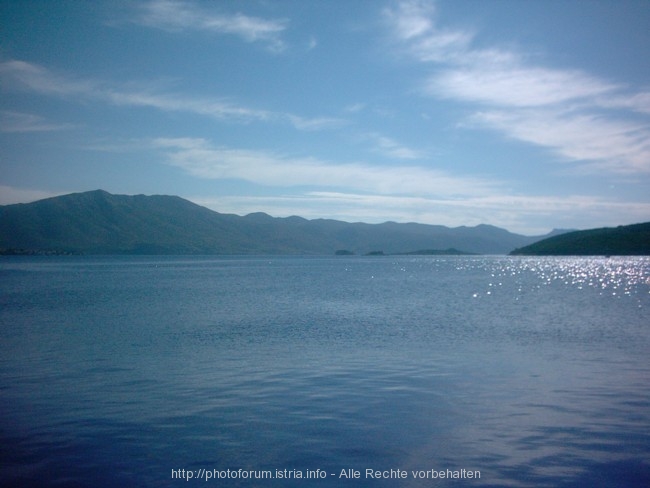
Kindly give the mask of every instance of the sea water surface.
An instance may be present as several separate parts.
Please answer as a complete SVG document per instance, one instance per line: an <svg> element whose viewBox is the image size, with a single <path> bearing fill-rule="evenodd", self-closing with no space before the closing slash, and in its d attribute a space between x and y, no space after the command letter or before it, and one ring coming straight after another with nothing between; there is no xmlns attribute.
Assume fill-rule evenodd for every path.
<svg viewBox="0 0 650 488"><path fill-rule="evenodd" d="M650 258L542 257L124 257L2 257L0 263L0 486L123 487L219 486L270 487L500 486L539 487L650 486ZM273 475L256 480L256 473Z"/></svg>

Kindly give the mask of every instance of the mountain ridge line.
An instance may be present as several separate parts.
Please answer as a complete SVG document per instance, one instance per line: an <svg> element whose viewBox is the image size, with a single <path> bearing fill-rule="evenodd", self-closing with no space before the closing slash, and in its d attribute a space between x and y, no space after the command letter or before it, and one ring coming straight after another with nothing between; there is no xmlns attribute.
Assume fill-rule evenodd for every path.
<svg viewBox="0 0 650 488"><path fill-rule="evenodd" d="M243 216L217 212L175 195L115 195L100 189L46 198L33 202L0 206L0 249L89 254L313 254L330 255L342 249L359 255L380 251L387 254L413 253L417 250L439 250L452 249L475 254L506 254L549 236L568 231L556 230L545 236L524 236L490 225L448 227L441 225L387 222L374 224L320 218L309 220L299 216L273 217L263 212L256 212Z"/></svg>

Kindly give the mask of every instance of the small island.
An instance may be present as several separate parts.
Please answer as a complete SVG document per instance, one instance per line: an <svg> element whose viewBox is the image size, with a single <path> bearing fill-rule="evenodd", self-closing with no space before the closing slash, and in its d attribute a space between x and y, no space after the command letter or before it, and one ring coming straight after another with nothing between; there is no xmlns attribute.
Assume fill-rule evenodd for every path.
<svg viewBox="0 0 650 488"><path fill-rule="evenodd" d="M476 253L472 253L461 251L457 249L453 248L443 249L445 250L431 249L426 249L415 251L408 252L399 254L403 255L476 255Z"/></svg>
<svg viewBox="0 0 650 488"><path fill-rule="evenodd" d="M471 255L478 255L475 253L466 252L453 248L446 249L424 249L415 251L392 253L385 253L382 250L366 252L363 256L408 256L412 255L427 256ZM356 255L354 252L347 250L337 250L334 255L341 256L349 256Z"/></svg>

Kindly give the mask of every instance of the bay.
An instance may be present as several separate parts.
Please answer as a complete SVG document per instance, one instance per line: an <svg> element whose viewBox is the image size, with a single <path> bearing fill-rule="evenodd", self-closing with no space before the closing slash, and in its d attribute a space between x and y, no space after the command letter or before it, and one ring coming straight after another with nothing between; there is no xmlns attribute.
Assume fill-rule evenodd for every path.
<svg viewBox="0 0 650 488"><path fill-rule="evenodd" d="M217 486L617 486L648 486L650 480L650 258L553 258L486 256L422 257L405 256L351 257L76 257L3 257L0 261L0 456L0 484L8 486L179 486L210 481ZM480 478L447 479L464 471L480 472ZM389 476L404 471L406 478L377 478L376 471ZM340 478L351 471L359 471L359 478ZM254 479L261 472L271 473L274 478Z"/></svg>

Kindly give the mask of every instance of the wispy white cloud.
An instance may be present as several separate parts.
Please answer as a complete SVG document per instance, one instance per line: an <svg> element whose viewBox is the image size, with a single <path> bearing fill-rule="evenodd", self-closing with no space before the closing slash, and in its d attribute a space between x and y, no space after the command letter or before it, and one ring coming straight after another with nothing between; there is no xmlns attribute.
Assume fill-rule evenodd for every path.
<svg viewBox="0 0 650 488"><path fill-rule="evenodd" d="M579 72L554 70L545 68L512 66L494 66L486 67L480 65L471 67L450 68L431 78L426 86L426 90L433 95L492 105L520 107L546 106L555 104L574 103L593 97L606 95L616 89L615 85L605 83Z"/></svg>
<svg viewBox="0 0 650 488"><path fill-rule="evenodd" d="M645 221L650 211L650 204L614 201L603 198L578 195L560 196L518 196L498 194L465 198L439 198L431 196L385 195L349 192L323 191L309 191L302 193L288 193L278 196L245 195L210 197L187 197L193 201L220 212L243 215L263 209L274 216L282 217L297 215L307 218L331 218L346 221L358 221L373 223L389 221L406 222L410 221L455 227L460 222L469 226L487 223L527 235L542 235L552 230L547 225L550 216L556 226L562 228L580 228L602 226L615 226L621 224L621 215L625 215L626 223L635 223Z"/></svg>
<svg viewBox="0 0 650 488"><path fill-rule="evenodd" d="M566 160L587 161L579 168L616 173L637 173L650 172L650 125L641 123L609 118L587 113L563 113L558 110L542 109L516 110L517 111L497 110L474 113L471 120L479 126L498 130L513 138L550 148Z"/></svg>
<svg viewBox="0 0 650 488"><path fill-rule="evenodd" d="M314 131L328 129L338 128L349 123L344 119L333 117L325 117L307 118L291 114L285 114L283 117L287 119L296 129L307 131Z"/></svg>
<svg viewBox="0 0 650 488"><path fill-rule="evenodd" d="M85 80L77 80L56 74L45 68L39 65L19 60L8 60L0 63L0 78L2 85L5 89L16 89L32 91L41 94L57 96L84 95L92 93L99 89L96 82Z"/></svg>
<svg viewBox="0 0 650 488"><path fill-rule="evenodd" d="M455 59L466 52L473 37L473 33L459 30L446 30L438 28L436 24L436 10L434 2L423 0L397 1L393 7L385 8L383 12L384 17L393 33L399 41L407 43L411 54L421 61L426 62L441 62L446 60Z"/></svg>
<svg viewBox="0 0 650 488"><path fill-rule="evenodd" d="M345 106L343 110L348 113L358 113L362 111L366 108L366 104L365 103L357 102L359 103L355 103Z"/></svg>
<svg viewBox="0 0 650 488"><path fill-rule="evenodd" d="M378 133L370 132L362 135L361 139L369 141L374 145L374 151L389 158L399 160L412 160L424 158L424 154L420 151L408 147L399 143L393 139Z"/></svg>
<svg viewBox="0 0 650 488"><path fill-rule="evenodd" d="M263 185L282 187L309 186L319 188L335 188L383 194L442 195L450 198L466 195L485 195L498 191L500 183L472 177L456 177L446 173L418 166L401 167L380 166L364 163L335 163L314 158L297 158L271 152L212 146L211 142L198 138L158 138L152 144L166 153L169 164L179 167L196 177L209 179L236 178Z"/></svg>
<svg viewBox="0 0 650 488"><path fill-rule="evenodd" d="M131 83L111 83L104 81L79 79L55 73L39 65L19 60L11 60L0 63L0 80L6 89L25 90L49 96L101 101L115 105L150 108L168 112L184 112L209 117L214 119L241 122L263 121L290 124L297 129L309 131L331 129L346 124L345 120L333 117L320 117L310 118L288 113L271 111L243 106L224 98L189 96L179 93L157 90Z"/></svg>
<svg viewBox="0 0 650 488"><path fill-rule="evenodd" d="M418 63L431 64L436 69L422 83L422 92L428 96L451 99L479 106L469 119L485 127L495 129L510 137L551 149L564 159L576 162L583 167L614 172L650 172L650 121L638 122L639 114L650 114L650 94L644 90L636 91L623 83L614 83L577 70L560 69L530 64L525 53L493 47L476 47L474 32L461 29L446 29L439 27L434 3L422 0L405 0L384 11L384 17L391 28L395 39Z"/></svg>
<svg viewBox="0 0 650 488"><path fill-rule="evenodd" d="M393 8L385 8L384 15L388 17L397 35L400 39L407 40L421 36L430 32L434 27L433 22L433 18L435 11L433 3L422 1L411 1L407 2L400 2Z"/></svg>
<svg viewBox="0 0 650 488"><path fill-rule="evenodd" d="M207 3L211 8L204 8L207 4L169 0L154 0L141 5L141 14L134 20L138 23L149 27L172 31L183 31L194 30L233 35L237 36L247 42L260 42L265 44L270 51L281 52L286 48L285 42L281 39L281 35L286 29L289 22L285 19L267 19L245 15L241 13L230 14L217 11L215 3Z"/></svg>
<svg viewBox="0 0 650 488"><path fill-rule="evenodd" d="M57 123L49 122L43 117L34 114L10 111L0 111L0 132L13 132L17 133L24 132L46 132L63 130L73 128L74 125L66 123Z"/></svg>
<svg viewBox="0 0 650 488"><path fill-rule="evenodd" d="M641 93L623 94L618 93L611 96L601 97L595 100L599 106L606 108L621 108L645 114L650 114L650 92L639 92Z"/></svg>
<svg viewBox="0 0 650 488"><path fill-rule="evenodd" d="M154 108L163 111L171 111L186 112L218 119L226 119L239 121L268 120L275 116L267 110L254 109L238 105L224 99L196 98L188 97L181 94L159 93L144 91L124 91L118 88L92 93L95 95L105 99L117 105Z"/></svg>

